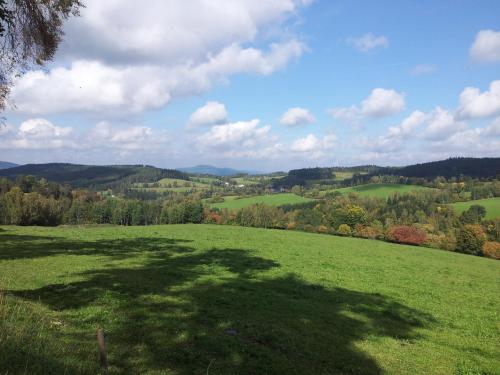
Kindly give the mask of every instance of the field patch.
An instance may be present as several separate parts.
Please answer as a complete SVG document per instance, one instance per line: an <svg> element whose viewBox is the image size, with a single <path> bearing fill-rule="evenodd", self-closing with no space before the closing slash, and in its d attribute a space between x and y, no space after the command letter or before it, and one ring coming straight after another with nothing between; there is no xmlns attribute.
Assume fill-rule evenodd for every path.
<svg viewBox="0 0 500 375"><path fill-rule="evenodd" d="M396 184L368 184L351 187L343 188L332 190L330 192L336 191L340 192L344 194L353 193L359 194L361 196L365 196L381 198L386 199L396 193L405 194L416 191L420 191L431 190L431 189L426 187L414 185Z"/></svg>
<svg viewBox="0 0 500 375"><path fill-rule="evenodd" d="M222 208L226 208L229 210L236 210L255 204L264 204L273 206L277 206L310 202L312 199L305 198L291 193L280 193L278 194L269 194L250 197L244 198L239 198L235 196L226 197L224 202L210 204L211 207L222 209Z"/></svg>
<svg viewBox="0 0 500 375"><path fill-rule="evenodd" d="M451 204L455 211L460 214L466 210L473 205L479 205L485 207L486 211L486 219L491 219L500 218L500 197L496 197L494 198L474 200L465 202L458 202Z"/></svg>
<svg viewBox="0 0 500 375"><path fill-rule="evenodd" d="M7 373L67 373L98 374L95 333L97 325L106 329L110 374L131 373L180 374L310 374L495 374L500 370L500 355L498 326L500 261L449 252L360 239L287 231L212 225L167 225L166 226L69 228L0 227L0 338L0 370Z"/></svg>

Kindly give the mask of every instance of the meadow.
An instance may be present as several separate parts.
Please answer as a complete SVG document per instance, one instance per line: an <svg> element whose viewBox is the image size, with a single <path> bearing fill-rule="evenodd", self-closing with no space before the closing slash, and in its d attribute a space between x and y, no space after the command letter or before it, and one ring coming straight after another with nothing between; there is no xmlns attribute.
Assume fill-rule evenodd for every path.
<svg viewBox="0 0 500 375"><path fill-rule="evenodd" d="M467 210L470 206L475 205L479 205L483 206L486 210L486 214L485 219L491 219L500 218L500 197L495 197L497 198L492 198L475 200L464 202L458 202L451 204L454 209L457 213L461 213Z"/></svg>
<svg viewBox="0 0 500 375"><path fill-rule="evenodd" d="M166 225L141 227L0 227L0 322L0 373L46 374L50 373L99 374L95 331L98 326L106 330L110 373L193 374L496 374L500 372L498 313L500 309L500 261L425 248L399 245L376 241L299 232L212 225Z"/></svg>
<svg viewBox="0 0 500 375"><path fill-rule="evenodd" d="M223 202L210 204L211 207L221 209L225 208L229 210L237 210L251 205L260 203L273 206L277 206L310 202L312 199L305 198L291 193L280 193L276 194L271 194L261 195L243 198L239 198L236 196L232 196L224 197L225 201Z"/></svg>
<svg viewBox="0 0 500 375"><path fill-rule="evenodd" d="M367 184L365 185L360 185L352 187L343 188L332 190L330 191L337 191L343 194L355 193L361 196L365 196L381 198L386 199L396 193L403 194L409 193L413 191L417 191L428 190L429 188L421 186L414 185L396 184Z"/></svg>

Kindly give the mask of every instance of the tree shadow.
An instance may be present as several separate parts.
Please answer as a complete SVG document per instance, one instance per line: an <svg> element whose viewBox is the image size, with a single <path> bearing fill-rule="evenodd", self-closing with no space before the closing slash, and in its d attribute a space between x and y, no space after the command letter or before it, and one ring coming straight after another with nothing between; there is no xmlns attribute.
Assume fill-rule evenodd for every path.
<svg viewBox="0 0 500 375"><path fill-rule="evenodd" d="M59 237L27 235L11 234L7 233L0 233L0 260L29 259L59 255L100 255L110 257L116 259L125 258L133 255L133 253L139 253L160 251L172 249L175 244L193 242L190 240L182 239L160 238L142 238L89 241L71 240ZM177 247L177 251L190 251L190 249L185 247Z"/></svg>
<svg viewBox="0 0 500 375"><path fill-rule="evenodd" d="M251 250L224 248L201 252L179 244L174 240L155 252L165 239L142 238L140 245L152 251L143 263L133 266L108 268L82 273L83 280L65 284L51 284L35 290L9 291L16 296L37 301L61 312L73 330L65 339L69 343L95 349L92 327L103 326L107 333L111 373L138 373L171 371L176 374L379 374L383 371L377 361L358 347L364 339L389 337L404 342L418 340L417 328L433 323L432 317L402 304L386 296L338 288L332 289L309 283L292 274L279 273L278 262L256 256ZM136 239L90 242L82 245L133 256L127 249L135 249L139 244Z"/></svg>

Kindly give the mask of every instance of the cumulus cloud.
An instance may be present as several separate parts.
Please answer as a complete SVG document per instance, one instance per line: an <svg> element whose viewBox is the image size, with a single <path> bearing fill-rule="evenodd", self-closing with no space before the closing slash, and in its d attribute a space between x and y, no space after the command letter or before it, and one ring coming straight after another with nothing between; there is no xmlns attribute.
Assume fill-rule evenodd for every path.
<svg viewBox="0 0 500 375"><path fill-rule="evenodd" d="M458 112L461 117L468 118L478 118L494 116L500 114L500 80L492 81L489 86L489 90L481 93L479 89L474 87L468 87L464 89L460 95L460 103Z"/></svg>
<svg viewBox="0 0 500 375"><path fill-rule="evenodd" d="M210 88L213 84L223 81L233 74L244 73L269 74L284 66L289 59L302 53L303 45L295 40L280 44L271 44L269 51L231 45L214 56L209 56L207 61L199 65L183 64L169 69L161 66L143 66L123 67L108 66L96 61L75 61L69 68L59 67L48 72L32 71L20 77L12 91L12 96L19 111L34 114L45 114L67 112L118 112L122 114L138 113L146 110L160 108L169 102L172 97L187 96L200 93Z"/></svg>
<svg viewBox="0 0 500 375"><path fill-rule="evenodd" d="M249 121L241 121L220 125L215 125L206 133L198 137L198 142L202 147L209 148L215 148L223 151L235 148L245 148L252 147L263 141L266 141L270 130L270 126L260 126L260 119L254 119Z"/></svg>
<svg viewBox="0 0 500 375"><path fill-rule="evenodd" d="M395 90L389 90L381 88L377 88L372 91L369 97L362 102L361 110L363 114L369 117L384 117L401 112L405 107L405 101L404 94L396 92Z"/></svg>
<svg viewBox="0 0 500 375"><path fill-rule="evenodd" d="M199 108L191 114L188 125L192 127L197 126L209 125L218 124L225 122L227 118L228 114L224 104L220 103L216 101L208 101L205 105Z"/></svg>
<svg viewBox="0 0 500 375"><path fill-rule="evenodd" d="M414 111L407 117L397 126L391 127L388 130L388 135L391 137L405 138L414 134L417 129L422 125L427 118L427 115L423 112L418 110Z"/></svg>
<svg viewBox="0 0 500 375"><path fill-rule="evenodd" d="M467 124L456 120L454 114L447 110L440 107L436 107L428 116L427 121L427 125L423 133L423 138L430 140L437 140L446 139L450 137L454 134L465 129Z"/></svg>
<svg viewBox="0 0 500 375"><path fill-rule="evenodd" d="M47 149L70 148L77 147L77 142L70 137L73 133L72 127L60 127L43 118L34 118L23 121L17 129L11 125L6 125L0 132L1 137L0 142L0 148L5 149Z"/></svg>
<svg viewBox="0 0 500 375"><path fill-rule="evenodd" d="M482 30L477 33L475 40L469 50L470 56L473 61L483 63L491 63L500 62L500 31L490 30Z"/></svg>
<svg viewBox="0 0 500 375"><path fill-rule="evenodd" d="M88 133L84 139L84 144L86 148L108 148L126 151L138 150L145 151L152 151L164 149L169 139L165 133L153 131L150 127L142 126L130 126L126 127L120 126L113 126L110 122L103 121L96 124Z"/></svg>
<svg viewBox="0 0 500 375"><path fill-rule="evenodd" d="M375 88L367 98L358 106L353 105L349 107L340 107L329 109L328 112L335 118L350 123L354 123L364 118L381 118L396 114L402 111L405 107L405 96L403 93L399 93L391 89Z"/></svg>
<svg viewBox="0 0 500 375"><path fill-rule="evenodd" d="M281 124L287 126L295 126L309 124L314 123L316 120L314 116L310 113L308 109L298 107L294 107L289 109L281 116L280 121Z"/></svg>
<svg viewBox="0 0 500 375"><path fill-rule="evenodd" d="M68 112L80 112L132 114L163 107L173 98L198 94L204 92L217 84L226 82L233 75L242 73L268 75L285 66L290 60L301 56L306 48L304 44L292 36L281 31L281 26L308 2L293 0L278 0L271 2L237 1L223 0L224 4L199 0L184 2L169 2L153 0L145 7L138 7L135 1L104 1L90 0L82 11L82 17L70 18L66 28L66 35L54 68L48 71L33 71L19 78L12 92L12 96L18 111L31 114L44 114ZM257 48L251 45L258 43L267 47ZM273 35L279 42L267 40ZM274 32L267 33L272 27Z"/></svg>
<svg viewBox="0 0 500 375"><path fill-rule="evenodd" d="M334 147L336 145L337 137L335 134L331 133L332 134L327 134L320 138L313 134L309 134L305 137L299 138L292 142L289 148L292 153L298 153L303 156L315 159L324 156L326 152L331 151Z"/></svg>
<svg viewBox="0 0 500 375"><path fill-rule="evenodd" d="M352 38L352 37L347 39L347 43L351 45L359 51L363 52L367 52L374 49L379 48L386 48L390 45L388 39L384 36L375 36L372 32L364 34L362 37Z"/></svg>

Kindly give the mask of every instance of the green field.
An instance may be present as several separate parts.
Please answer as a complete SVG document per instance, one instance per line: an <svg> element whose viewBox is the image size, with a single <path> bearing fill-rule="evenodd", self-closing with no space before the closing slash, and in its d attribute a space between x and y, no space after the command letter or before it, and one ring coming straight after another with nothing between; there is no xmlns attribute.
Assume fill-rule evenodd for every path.
<svg viewBox="0 0 500 375"><path fill-rule="evenodd" d="M500 197L495 197L497 198L482 199L464 202L457 202L452 204L452 206L457 213L461 213L467 210L470 206L475 205L480 205L486 208L486 219L500 218Z"/></svg>
<svg viewBox="0 0 500 375"><path fill-rule="evenodd" d="M404 194L414 191L430 190L430 188L415 185L395 184L367 184L357 186L332 190L329 192L336 191L340 192L344 194L353 193L359 194L361 196L367 196L387 199L388 198L395 193Z"/></svg>
<svg viewBox="0 0 500 375"><path fill-rule="evenodd" d="M305 203L313 200L306 198L290 193L280 193L278 194L269 194L237 199L238 198L234 196L228 197L224 197L226 201L219 203L214 203L209 205L212 207L221 209L226 208L229 210L237 210L251 205L260 203L268 205L277 206L285 205L290 204Z"/></svg>
<svg viewBox="0 0 500 375"><path fill-rule="evenodd" d="M376 241L297 232L225 226L195 225L168 225L144 227L106 227L80 228L0 227L0 312L0 374L99 374L95 333L97 325L105 329L111 374L500 374L499 320L500 302L500 261L424 248L405 246Z"/></svg>

